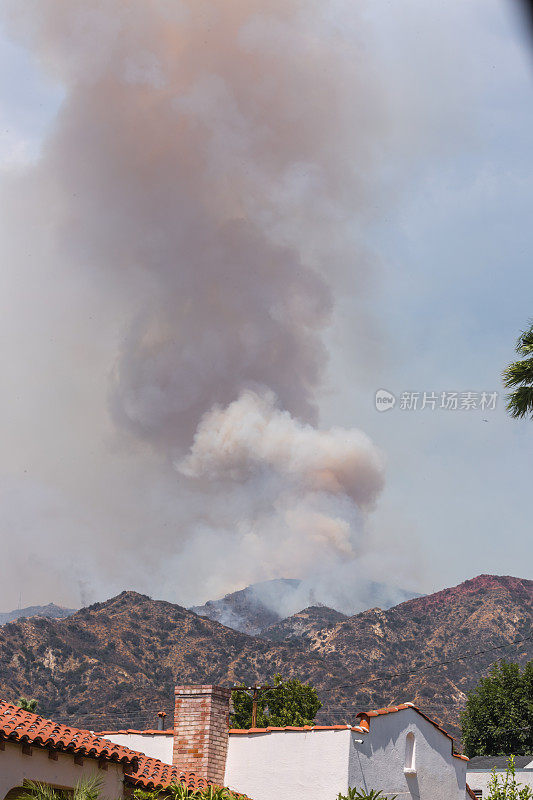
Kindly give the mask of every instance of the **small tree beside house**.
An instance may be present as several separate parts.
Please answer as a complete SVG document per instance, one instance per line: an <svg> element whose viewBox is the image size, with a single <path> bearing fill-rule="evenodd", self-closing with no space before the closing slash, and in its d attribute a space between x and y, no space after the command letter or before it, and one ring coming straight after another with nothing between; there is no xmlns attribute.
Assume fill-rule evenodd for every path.
<svg viewBox="0 0 533 800"><path fill-rule="evenodd" d="M498 776L495 769L492 770L492 774L489 786L489 793L486 800L533 800L533 790L528 786L524 786L517 782L516 777L514 760L514 756L510 756L506 772L503 776Z"/></svg>

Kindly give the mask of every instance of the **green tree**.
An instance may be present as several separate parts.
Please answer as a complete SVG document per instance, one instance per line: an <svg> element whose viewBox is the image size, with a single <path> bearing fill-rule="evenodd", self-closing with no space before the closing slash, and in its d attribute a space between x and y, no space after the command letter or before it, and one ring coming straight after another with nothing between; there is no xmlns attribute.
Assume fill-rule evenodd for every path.
<svg viewBox="0 0 533 800"><path fill-rule="evenodd" d="M518 664L502 661L493 666L488 676L482 679L476 688L468 694L465 710L462 716L462 735L465 753L470 757L477 755L526 755L533 752L533 661L528 662L522 671Z"/></svg>
<svg viewBox="0 0 533 800"><path fill-rule="evenodd" d="M489 783L487 800L533 800L533 791L529 786L519 784L516 780L515 771L514 756L510 756L505 775L501 776L496 775L495 769L492 770L492 775Z"/></svg>
<svg viewBox="0 0 533 800"><path fill-rule="evenodd" d="M38 702L35 698L29 699L24 697L20 697L17 702L19 707L25 710L33 713L37 713L38 709Z"/></svg>
<svg viewBox="0 0 533 800"><path fill-rule="evenodd" d="M533 323L529 329L521 333L516 343L516 352L523 358L510 364L503 372L503 381L506 388L514 389L507 397L507 409L513 418L521 418L527 415L533 416Z"/></svg>
<svg viewBox="0 0 533 800"><path fill-rule="evenodd" d="M280 674L276 674L273 683L273 688L262 693L258 702L257 727L279 727L312 725L318 711L322 705L314 688L295 679L284 680ZM244 729L250 728L252 723L252 699L247 692L233 692L233 710L232 721L233 727Z"/></svg>

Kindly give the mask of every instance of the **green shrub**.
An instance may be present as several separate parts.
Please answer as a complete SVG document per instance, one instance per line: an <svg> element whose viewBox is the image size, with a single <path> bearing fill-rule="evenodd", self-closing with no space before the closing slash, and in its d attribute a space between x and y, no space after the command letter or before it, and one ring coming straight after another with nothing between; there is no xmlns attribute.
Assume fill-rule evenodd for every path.
<svg viewBox="0 0 533 800"><path fill-rule="evenodd" d="M493 768L491 778L489 784L489 793L486 800L532 800L533 796L533 790L528 786L523 786L516 781L515 772L514 756L509 756L508 764L505 775L500 777L496 775L495 767Z"/></svg>
<svg viewBox="0 0 533 800"><path fill-rule="evenodd" d="M388 796L383 794L382 790L360 790L355 788L348 788L348 795L342 795L339 793L337 800L388 800L396 800L397 795L388 798Z"/></svg>
<svg viewBox="0 0 533 800"><path fill-rule="evenodd" d="M225 788L211 786L206 789L192 789L180 783L171 785L166 789L160 792L154 791L134 790L134 800L175 800L246 800L245 796L236 794Z"/></svg>

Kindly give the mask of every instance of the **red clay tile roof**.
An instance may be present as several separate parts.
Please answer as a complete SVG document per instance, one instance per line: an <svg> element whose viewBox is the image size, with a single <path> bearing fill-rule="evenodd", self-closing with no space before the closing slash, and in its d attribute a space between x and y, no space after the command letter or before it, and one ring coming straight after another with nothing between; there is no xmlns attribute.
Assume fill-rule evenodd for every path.
<svg viewBox="0 0 533 800"><path fill-rule="evenodd" d="M126 747L115 744L87 730L82 730L51 721L8 702L0 700L0 739L24 743L31 745L69 752L76 755L118 762L135 766L139 757L138 753Z"/></svg>
<svg viewBox="0 0 533 800"><path fill-rule="evenodd" d="M157 759L148 757L139 753L138 765L135 771L126 775L126 781L138 788L148 789L161 788L165 788L172 784L182 783L190 788L197 789L195 788L203 789L209 787L209 782L205 779L197 776L191 772L185 772L171 765L163 763Z"/></svg>
<svg viewBox="0 0 533 800"><path fill-rule="evenodd" d="M366 729L358 726L352 726L344 724L346 725L320 726L309 726L295 727L291 726L281 727L254 728L246 729L230 729L229 734L246 734L267 733L283 731L294 731L298 732L321 731L344 730L349 730L361 733L367 733Z"/></svg>
<svg viewBox="0 0 533 800"><path fill-rule="evenodd" d="M467 761L469 760L466 756L456 753L453 750L455 739L434 720L428 716L412 703L409 702L398 705L365 712L359 712L356 716L362 720L366 719L367 725L371 721L367 718L384 715L407 709L411 709L423 717L431 724L451 741L452 749L452 755L457 758Z"/></svg>
<svg viewBox="0 0 533 800"><path fill-rule="evenodd" d="M176 767L163 763L157 759L148 757L139 753L139 761L137 769L132 773L126 774L125 781L134 787L150 790L166 788L170 785L180 783L192 789L204 789L213 784L209 781L196 775L192 772L185 772ZM235 792L231 793L240 800L250 800L246 796Z"/></svg>

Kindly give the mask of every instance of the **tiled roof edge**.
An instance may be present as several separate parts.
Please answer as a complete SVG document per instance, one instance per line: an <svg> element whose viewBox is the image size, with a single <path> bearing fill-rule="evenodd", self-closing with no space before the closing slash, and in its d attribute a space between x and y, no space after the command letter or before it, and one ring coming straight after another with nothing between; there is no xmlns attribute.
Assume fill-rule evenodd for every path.
<svg viewBox="0 0 533 800"><path fill-rule="evenodd" d="M359 726L343 725L335 725L331 726L300 726L302 727L293 726L277 727L271 726L264 728L236 729L229 729L229 735L238 735L259 734L279 732L303 732L326 731L352 731L360 733L367 733L366 729Z"/></svg>
<svg viewBox="0 0 533 800"><path fill-rule="evenodd" d="M120 730L95 732L95 735L104 737L112 735L129 735L133 734L140 735L160 735L173 736L173 731L171 730L148 729L144 730L130 729L122 729Z"/></svg>
<svg viewBox="0 0 533 800"><path fill-rule="evenodd" d="M7 701L0 700L0 740L15 743L26 744L35 747L118 763L136 765L140 754L122 745L116 744L85 729L80 729L57 723L32 712L27 711Z"/></svg>
<svg viewBox="0 0 533 800"><path fill-rule="evenodd" d="M139 761L136 772L125 775L125 782L131 786L148 790L163 790L172 785L180 783L191 789L205 789L209 787L220 788L209 780L190 771L185 771L175 766L164 763L157 759L139 753ZM250 800L247 796L237 792L232 793L240 800Z"/></svg>

